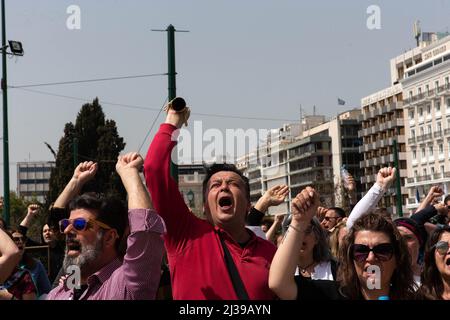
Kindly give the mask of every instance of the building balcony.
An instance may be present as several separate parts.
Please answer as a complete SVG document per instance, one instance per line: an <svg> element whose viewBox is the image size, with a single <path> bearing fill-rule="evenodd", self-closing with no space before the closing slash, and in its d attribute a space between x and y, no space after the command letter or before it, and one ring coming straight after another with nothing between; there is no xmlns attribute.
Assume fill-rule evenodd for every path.
<svg viewBox="0 0 450 320"><path fill-rule="evenodd" d="M444 135L449 135L450 133L450 128L444 130Z"/></svg>
<svg viewBox="0 0 450 320"><path fill-rule="evenodd" d="M413 138L409 138L408 140L408 144L415 144L416 143L416 139L414 136Z"/></svg>
<svg viewBox="0 0 450 320"><path fill-rule="evenodd" d="M435 131L434 133L434 137L437 138L441 138L443 136L442 131L442 130L438 131Z"/></svg>

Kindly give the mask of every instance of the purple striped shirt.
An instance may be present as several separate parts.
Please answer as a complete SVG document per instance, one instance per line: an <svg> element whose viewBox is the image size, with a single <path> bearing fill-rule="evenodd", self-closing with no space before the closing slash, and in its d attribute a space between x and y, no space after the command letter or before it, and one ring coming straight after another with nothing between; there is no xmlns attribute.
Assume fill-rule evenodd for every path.
<svg viewBox="0 0 450 320"><path fill-rule="evenodd" d="M156 293L158 288L160 277L161 264L163 253L163 242L162 235L165 231L165 226L163 220L154 210L146 209L130 209L128 215L129 219L130 233L127 239L127 250L123 260L116 259L111 262L95 273L88 277L87 282L88 287L85 292L81 295L80 300L144 300L155 299ZM69 288L64 284L57 287L50 292L46 298L48 300L73 300L74 290Z"/></svg>

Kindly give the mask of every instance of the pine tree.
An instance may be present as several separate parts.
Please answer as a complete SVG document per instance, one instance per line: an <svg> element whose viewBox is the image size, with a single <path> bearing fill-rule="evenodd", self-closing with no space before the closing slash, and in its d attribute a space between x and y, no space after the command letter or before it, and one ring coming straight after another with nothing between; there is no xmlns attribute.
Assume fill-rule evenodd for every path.
<svg viewBox="0 0 450 320"><path fill-rule="evenodd" d="M74 139L77 138L77 155L78 163L85 161L92 161L97 162L99 167L95 179L85 185L82 192L96 192L108 195L115 195L124 198L126 194L119 177L115 172L115 165L118 156L125 146L123 138L119 136L115 121L111 120L105 120L105 116L97 98L92 101L94 102L83 105L76 119L74 126L72 122L65 124L64 135L60 141L56 161L56 167L51 171L50 188L47 199L47 208L54 202L72 176L74 169Z"/></svg>

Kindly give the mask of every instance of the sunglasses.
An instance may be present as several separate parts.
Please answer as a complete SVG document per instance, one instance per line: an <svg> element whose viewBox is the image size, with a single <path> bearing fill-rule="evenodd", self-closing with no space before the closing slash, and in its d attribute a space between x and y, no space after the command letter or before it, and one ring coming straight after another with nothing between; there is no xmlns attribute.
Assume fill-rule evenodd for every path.
<svg viewBox="0 0 450 320"><path fill-rule="evenodd" d="M111 227L99 221L95 220L89 220L82 218L78 218L74 219L63 219L59 221L59 224L60 232L63 233L69 225L72 225L75 230L78 231L83 231L85 230L93 224L97 224L100 227L104 229L111 229Z"/></svg>
<svg viewBox="0 0 450 320"><path fill-rule="evenodd" d="M376 258L380 261L387 261L391 259L393 255L394 251L394 246L390 243L382 243L372 248L372 249L365 245L359 244L353 244L351 247L351 251L352 259L358 262L364 262L368 257L370 252L373 252Z"/></svg>
<svg viewBox="0 0 450 320"><path fill-rule="evenodd" d="M445 241L438 241L433 247L437 250L440 255L446 255L449 249L449 243Z"/></svg>

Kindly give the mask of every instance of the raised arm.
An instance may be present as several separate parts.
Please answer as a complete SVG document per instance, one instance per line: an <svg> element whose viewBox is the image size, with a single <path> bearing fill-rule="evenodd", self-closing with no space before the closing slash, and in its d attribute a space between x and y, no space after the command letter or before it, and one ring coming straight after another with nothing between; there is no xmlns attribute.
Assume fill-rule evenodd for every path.
<svg viewBox="0 0 450 320"><path fill-rule="evenodd" d="M288 186L284 185L275 185L269 189L260 197L255 205L249 213L246 220L248 226L260 226L265 215L269 207L278 205L282 203L285 199L289 191Z"/></svg>
<svg viewBox="0 0 450 320"><path fill-rule="evenodd" d="M11 238L0 228L0 285L11 275L11 273L16 265L17 266L22 256L20 251Z"/></svg>
<svg viewBox="0 0 450 320"><path fill-rule="evenodd" d="M127 239L127 248L123 264L123 284L127 289L134 299L154 299L157 291L160 278L160 270L164 246L162 236L164 232L164 224L162 219L153 209L152 203L149 194L142 181L139 175L139 170L143 164L143 160L141 156L136 153L129 153L123 156L119 156L116 166L116 170L120 177L128 195L128 202L130 234Z"/></svg>
<svg viewBox="0 0 450 320"><path fill-rule="evenodd" d="M355 206L352 211L347 220L346 226L349 230L353 226L354 222L364 215L368 214L374 210L382 196L388 189L392 183L395 177L396 169L391 167L385 167L380 169L377 175L377 179L375 183L372 187L367 193Z"/></svg>
<svg viewBox="0 0 450 320"><path fill-rule="evenodd" d="M266 235L267 240L273 242L275 241L275 237L278 230L281 226L282 222L286 215L287 214L277 214L276 213L275 218L273 223L267 232Z"/></svg>
<svg viewBox="0 0 450 320"><path fill-rule="evenodd" d="M319 195L312 187L307 187L298 194L292 201L291 214L292 212L292 219L284 238L275 255L272 261L269 274L269 286L280 299L287 300L297 299L298 291L302 289L297 287L294 276L298 261L298 257L306 231L319 206Z"/></svg>
<svg viewBox="0 0 450 320"><path fill-rule="evenodd" d="M56 200L53 207L60 208L65 208L71 200L77 196L81 191L82 187L90 180L94 177L97 171L98 167L97 163L91 161L87 161L81 163L75 168L74 173L71 179Z"/></svg>
<svg viewBox="0 0 450 320"><path fill-rule="evenodd" d="M438 186L432 186L424 200L420 203L419 207L416 209L416 213L422 210L431 205L431 206L435 204L439 201L439 199L444 193L442 189Z"/></svg>
<svg viewBox="0 0 450 320"><path fill-rule="evenodd" d="M182 124L186 122L189 115L189 109L185 108L182 112L176 112L168 107L168 112L165 123L161 125L152 142L147 153L144 164L144 172L147 187L150 193L153 204L156 210L164 220L167 229L167 233L165 238L168 251L181 249L184 243L187 233L192 231L192 224L197 218L191 213L178 189L178 185L172 177L170 173L170 168L172 149L175 147L177 138L177 129L181 128Z"/></svg>

